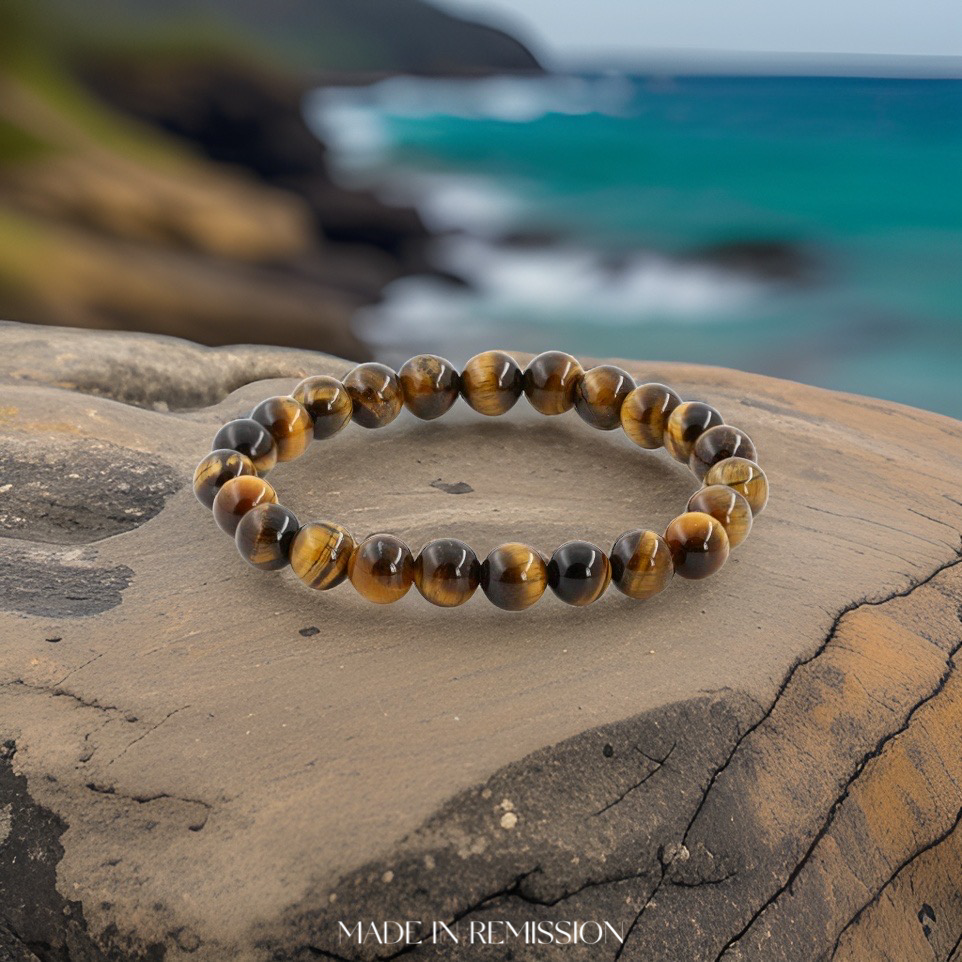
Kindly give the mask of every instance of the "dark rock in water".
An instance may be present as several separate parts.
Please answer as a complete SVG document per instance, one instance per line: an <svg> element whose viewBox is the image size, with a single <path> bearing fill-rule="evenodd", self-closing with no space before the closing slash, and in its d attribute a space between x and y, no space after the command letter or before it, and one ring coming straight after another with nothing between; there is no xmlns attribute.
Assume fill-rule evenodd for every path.
<svg viewBox="0 0 962 962"><path fill-rule="evenodd" d="M823 271L824 265L814 252L807 248L789 241L774 240L749 240L724 242L690 251L686 259L706 263L712 266L769 280L804 284L814 282Z"/></svg>

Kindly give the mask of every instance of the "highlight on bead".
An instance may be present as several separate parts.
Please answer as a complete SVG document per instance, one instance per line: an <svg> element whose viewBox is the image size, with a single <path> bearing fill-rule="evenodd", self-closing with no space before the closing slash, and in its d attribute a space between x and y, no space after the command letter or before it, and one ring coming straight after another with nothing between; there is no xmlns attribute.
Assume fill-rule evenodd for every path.
<svg viewBox="0 0 962 962"><path fill-rule="evenodd" d="M597 602L611 585L631 601L646 601L660 595L676 576L697 581L720 570L732 550L744 542L769 499L769 480L758 463L756 445L745 431L724 421L719 411L705 401L687 400L658 380L637 384L630 373L610 363L585 368L572 356L559 350L540 353L525 366L503 351L486 351L470 359L461 371L441 356L425 354L411 358L396 372L382 363L360 363L340 379L325 374L306 377L289 394L265 398L249 414L222 425L193 475L193 492L250 565L271 571L287 568L310 589L324 593L349 580L361 598L381 605L406 597L413 585L424 599L440 609L460 607L480 592L495 606L510 613L527 610L549 592L565 604L579 607ZM445 415L460 399L487 418L508 413L523 395L536 412L553 417L573 411L592 428L609 431L620 426L633 445L653 452L664 446L668 455L687 466L701 485L662 533L639 527L620 534L608 554L590 541L569 540L549 551L515 540L493 548L482 560L466 542L447 536L428 541L417 551L393 533L375 534L358 541L336 521L298 521L263 477L278 464L302 456L312 440L330 443L352 421L371 430L387 426L407 408L405 416L430 421Z"/></svg>

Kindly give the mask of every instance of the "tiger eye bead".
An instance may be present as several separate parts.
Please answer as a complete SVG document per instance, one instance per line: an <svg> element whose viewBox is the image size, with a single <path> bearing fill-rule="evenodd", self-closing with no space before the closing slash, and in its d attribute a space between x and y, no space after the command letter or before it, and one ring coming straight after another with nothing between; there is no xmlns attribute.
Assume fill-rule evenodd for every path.
<svg viewBox="0 0 962 962"><path fill-rule="evenodd" d="M671 552L675 572L686 579L700 579L711 575L723 565L729 555L729 541L724 528L720 522L710 515L702 512L687 512L673 519L666 529L665 538Z"/></svg>
<svg viewBox="0 0 962 962"><path fill-rule="evenodd" d="M310 442L313 431L313 424L310 414L300 402L289 396L274 396L266 399L256 406L250 415L251 419L263 425L274 439L277 449L277 460L283 462L294 460L302 455Z"/></svg>
<svg viewBox="0 0 962 962"><path fill-rule="evenodd" d="M465 603L475 593L480 581L480 564L473 550L467 545L457 539L437 539L424 546L415 563L415 583L422 596L433 604L442 607L452 607Z"/></svg>
<svg viewBox="0 0 962 962"><path fill-rule="evenodd" d="M264 503L274 503L278 500L274 489L268 482L257 476L243 475L225 482L215 497L212 508L215 521L224 532L233 537L242 517L257 505Z"/></svg>
<svg viewBox="0 0 962 962"><path fill-rule="evenodd" d="M291 511L279 504L267 502L256 505L241 518L235 533L235 543L239 552L251 565L266 570L275 570L285 567L289 562L290 548L298 528L298 520Z"/></svg>
<svg viewBox="0 0 962 962"><path fill-rule="evenodd" d="M518 611L528 608L540 599L547 587L547 572L544 559L533 547L519 543L507 543L491 551L481 566L480 583L483 591L492 603L503 610Z"/></svg>
<svg viewBox="0 0 962 962"><path fill-rule="evenodd" d="M745 540L751 530L753 519L751 507L745 497L733 488L726 485L716 484L700 489L690 498L687 508L688 512L702 512L710 515L722 524L728 537L730 547L733 548Z"/></svg>
<svg viewBox="0 0 962 962"><path fill-rule="evenodd" d="M305 407L313 421L313 435L316 440L327 439L338 433L351 420L353 409L351 398L341 382L333 377L322 375L309 377L298 384L291 396Z"/></svg>
<svg viewBox="0 0 962 962"><path fill-rule="evenodd" d="M769 486L765 473L757 464L742 457L733 457L716 463L707 472L704 479L705 485L723 484L732 488L744 496L751 507L753 515L759 514L766 506L769 494Z"/></svg>
<svg viewBox="0 0 962 962"><path fill-rule="evenodd" d="M461 374L461 395L474 410L486 416L496 416L504 414L516 404L523 391L523 375L516 361L503 351L489 351L477 355L468 361Z"/></svg>
<svg viewBox="0 0 962 962"><path fill-rule="evenodd" d="M423 420L433 420L445 414L457 400L460 390L460 375L451 363L445 359L434 355L419 355L408 360L398 372L405 404L414 415Z"/></svg>
<svg viewBox="0 0 962 962"><path fill-rule="evenodd" d="M249 418L240 418L226 423L217 431L212 444L212 450L225 449L235 450L247 456L253 464L258 474L264 475L274 467L277 461L277 446L269 431L261 424Z"/></svg>
<svg viewBox="0 0 962 962"><path fill-rule="evenodd" d="M318 590L328 590L342 583L347 578L350 559L356 545L349 532L339 525L331 522L309 522L301 527L294 538L290 553L290 561L293 571L308 587Z"/></svg>
<svg viewBox="0 0 962 962"><path fill-rule="evenodd" d="M350 559L348 567L348 576L357 591L368 600L381 605L397 601L407 593L414 581L414 562L411 551L403 541L391 535L380 534L371 536L357 546Z"/></svg>
<svg viewBox="0 0 962 962"><path fill-rule="evenodd" d="M722 424L708 429L700 435L694 445L689 461L689 467L698 479L702 479L713 464L731 457L739 456L755 462L757 458L756 448L749 436L743 431L730 425Z"/></svg>
<svg viewBox="0 0 962 962"><path fill-rule="evenodd" d="M630 598L641 600L649 598L665 589L673 578L674 566L670 549L665 539L651 530L634 530L622 534L613 545L610 559L613 583L617 589Z"/></svg>
<svg viewBox="0 0 962 962"><path fill-rule="evenodd" d="M252 461L246 456L235 450L227 449L219 449L212 452L202 459L195 470L193 478L193 490L198 500L208 508L212 507L216 495L226 481L241 476L253 476L257 473Z"/></svg>
<svg viewBox="0 0 962 962"><path fill-rule="evenodd" d="M569 354L557 351L549 351L536 356L528 365L523 376L523 389L528 401L539 413L549 416L561 414L571 409L574 404L575 389L584 372L580 363Z"/></svg>
<svg viewBox="0 0 962 962"><path fill-rule="evenodd" d="M675 459L685 464L689 462L696 441L706 430L723 423L722 417L716 409L703 402L691 401L679 404L669 415L664 436L664 446Z"/></svg>
<svg viewBox="0 0 962 962"><path fill-rule="evenodd" d="M621 424L620 415L622 406L626 398L635 388L634 380L625 370L612 365L600 365L586 371L576 386L574 404L579 415L590 425L601 430L613 430Z"/></svg>
<svg viewBox="0 0 962 962"><path fill-rule="evenodd" d="M380 363L371 362L357 365L344 379L344 386L350 396L353 406L352 419L363 427L372 429L385 426L393 421L399 414L403 405L403 393L398 375L390 368Z"/></svg>
<svg viewBox="0 0 962 962"><path fill-rule="evenodd" d="M664 384L653 382L641 385L631 392L624 401L620 414L621 424L627 437L640 446L647 449L656 449L663 446L665 432L669 416L682 402L678 394Z"/></svg>
<svg viewBox="0 0 962 962"><path fill-rule="evenodd" d="M585 606L597 600L604 593L611 579L611 570L609 559L601 549L585 541L573 540L562 545L555 550L547 566L548 584L556 595L563 601L572 606Z"/></svg>

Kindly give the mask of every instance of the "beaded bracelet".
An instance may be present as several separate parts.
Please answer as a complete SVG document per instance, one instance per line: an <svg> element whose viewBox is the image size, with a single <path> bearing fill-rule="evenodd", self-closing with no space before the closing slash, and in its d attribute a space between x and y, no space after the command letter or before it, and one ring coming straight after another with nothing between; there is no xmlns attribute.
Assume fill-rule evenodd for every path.
<svg viewBox="0 0 962 962"><path fill-rule="evenodd" d="M631 599L646 599L663 590L675 573L691 580L705 577L722 567L731 549L744 540L768 499L768 480L756 461L756 448L745 432L725 424L716 409L703 401L685 401L660 382L637 385L627 372L610 364L585 369L569 354L553 351L536 356L523 372L511 355L493 350L473 357L460 374L447 360L428 354L410 359L397 373L380 363L360 363L341 381L329 376L308 377L288 396L266 398L247 417L228 422L216 433L211 452L198 464L193 481L194 492L251 565L265 569L291 568L311 589L328 590L348 578L360 594L374 603L390 603L403 597L414 583L425 599L443 608L461 605L480 587L493 604L508 611L524 610L536 602L548 587L567 604L582 606L599 599L610 582ZM630 530L615 540L610 556L589 541L567 541L547 559L535 548L518 542L495 547L482 563L469 546L454 538L430 541L416 558L408 546L392 534L375 534L357 544L345 528L331 521L299 523L292 512L278 503L274 489L263 477L276 463L300 457L311 439L332 438L351 420L366 428L380 428L395 420L404 405L418 418L431 421L447 412L460 396L481 415L496 416L509 411L523 394L542 415L560 415L573 407L588 424L605 431L621 426L629 438L644 449L666 448L675 459L688 465L703 485L689 500L686 511L670 522L663 536L649 530Z"/></svg>

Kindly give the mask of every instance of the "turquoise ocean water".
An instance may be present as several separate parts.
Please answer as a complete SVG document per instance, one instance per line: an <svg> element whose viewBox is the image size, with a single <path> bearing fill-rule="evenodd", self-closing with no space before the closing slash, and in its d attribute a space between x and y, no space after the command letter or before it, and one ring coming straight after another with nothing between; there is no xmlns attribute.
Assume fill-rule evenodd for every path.
<svg viewBox="0 0 962 962"><path fill-rule="evenodd" d="M309 115L329 142L341 178L417 206L439 234L433 261L462 283L429 277L405 278L388 288L384 302L357 318L360 331L390 360L426 348L462 360L478 349L496 345L534 351L557 347L578 354L719 364L906 402L962 418L962 81L934 79L595 76L524 80L450 82L395 79L370 88L319 92L308 105Z"/></svg>

